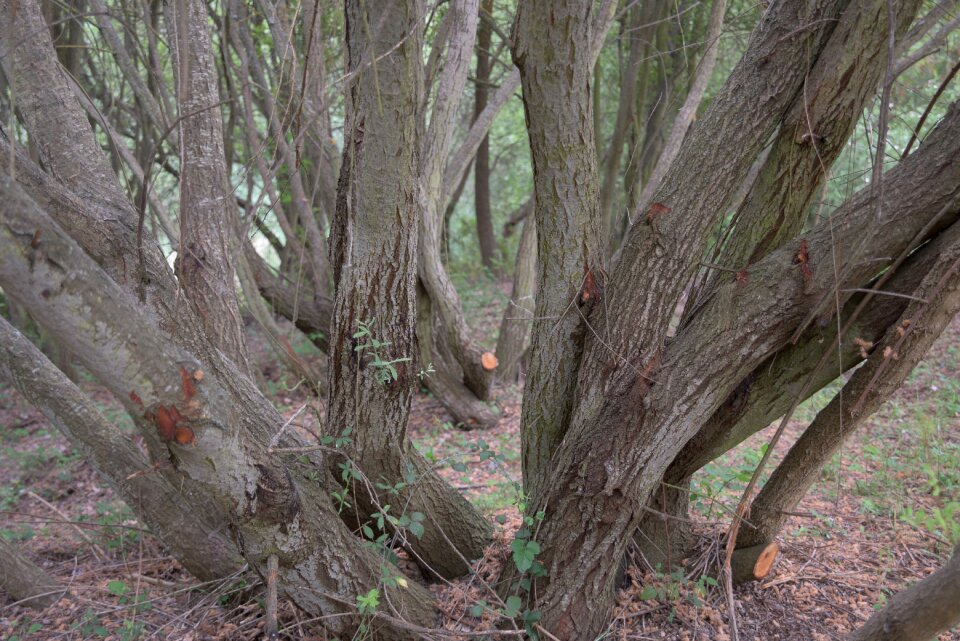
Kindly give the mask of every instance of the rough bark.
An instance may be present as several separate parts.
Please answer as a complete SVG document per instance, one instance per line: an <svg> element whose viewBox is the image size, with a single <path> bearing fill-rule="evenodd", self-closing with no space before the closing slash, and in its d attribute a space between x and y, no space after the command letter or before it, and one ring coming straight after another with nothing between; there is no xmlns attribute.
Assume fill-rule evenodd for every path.
<svg viewBox="0 0 960 641"><path fill-rule="evenodd" d="M939 570L894 596L883 609L876 613L859 629L847 637L847 641L927 641L940 632L948 630L960 623L960 545L954 548L952 558Z"/></svg>
<svg viewBox="0 0 960 641"><path fill-rule="evenodd" d="M885 69L889 31L886 0L878 0L868 3L851 3L844 12L786 116L762 168L734 218L734 226L728 242L722 244L721 255L713 262L735 270L743 270L799 233L810 212L810 206L821 187L831 166L845 147L865 105L873 96ZM896 2L896 38L900 37L913 20L920 2ZM725 272L708 271L706 297L717 283L731 280L733 275ZM805 52L808 57L817 53Z"/></svg>
<svg viewBox="0 0 960 641"><path fill-rule="evenodd" d="M0 574L0 589L6 592L16 601L33 608L45 608L56 602L64 593L64 587L45 571L24 556L23 552L13 544L0 537L0 566L3 570Z"/></svg>
<svg viewBox="0 0 960 641"><path fill-rule="evenodd" d="M536 223L534 218L528 217L524 222L515 263L511 296L502 316L496 348L496 355L499 362L498 371L499 380L510 383L516 382L518 378L522 359L535 315L535 302L537 262L537 244Z"/></svg>
<svg viewBox="0 0 960 641"><path fill-rule="evenodd" d="M207 338L245 372L250 373L235 286L235 261L240 249L237 227L238 220L225 164L217 73L213 60L205 5L197 0L178 0L172 19L176 22L179 69L177 93L181 147L180 168L180 250L176 263L176 272L184 295L199 321Z"/></svg>
<svg viewBox="0 0 960 641"><path fill-rule="evenodd" d="M493 230L490 187L490 159L489 134L482 140L477 150L474 165L474 182L475 212L480 252L483 265L488 269L493 269L493 263L497 246ZM480 116L487 105L491 70L490 49L492 42L492 28L488 21L480 21L477 31L476 62L476 80L474 84L474 121ZM493 12L493 0L483 0L479 9L489 14Z"/></svg>
<svg viewBox="0 0 960 641"><path fill-rule="evenodd" d="M136 415L143 417L139 424L145 438L163 442L167 461L231 517L231 528L249 565L264 575L269 555L279 558L279 586L290 600L313 616L322 616L333 634L351 634L362 620L355 610L356 596L379 586L387 614L427 626L435 617L430 595L415 583L403 588L381 584L384 572L393 573L388 563L361 544L343 525L326 489L316 481L312 470L303 470L265 447L285 421L229 359L210 359L204 364L168 339L128 296L6 176L0 173L0 285L71 347L81 362ZM416 633L380 616L369 623L382 638L416 638ZM303 446L303 442L286 432L277 444L283 447ZM32 241L38 229L43 240L35 247Z"/></svg>
<svg viewBox="0 0 960 641"><path fill-rule="evenodd" d="M181 486L151 464L122 432L102 415L91 400L18 331L0 317L0 375L15 386L77 448L101 475L108 480L131 509L170 550L185 568L201 580L211 580L230 576L241 569L242 561L236 546L219 522L208 522L207 515L184 497Z"/></svg>
<svg viewBox="0 0 960 641"><path fill-rule="evenodd" d="M635 539L651 566L683 559L690 550L691 536L686 508L691 476L705 465L736 446L783 415L798 396L806 390L807 398L828 384L844 371L850 371L864 360L857 339L875 344L896 321L907 306L908 298L894 296L879 296L864 312L844 336L838 351L836 322L811 327L796 344L789 344L764 361L745 376L713 414L679 452L665 473L660 489L653 492L648 506L655 511L644 516ZM942 239L938 238L914 253L882 289L887 292L911 295L934 264ZM864 294L856 294L843 308L840 317L847 319L862 301ZM814 371L826 351L837 352L836 360ZM661 511L670 519L669 530L662 524Z"/></svg>
<svg viewBox="0 0 960 641"><path fill-rule="evenodd" d="M960 310L960 228L956 224L944 233L936 262L913 295L923 300L910 302L899 319L874 346L865 364L856 370L840 391L816 417L777 467L751 505L749 522L741 526L737 540L737 549L772 542L793 510L820 476L820 472L848 437L874 413L903 382L933 343Z"/></svg>
<svg viewBox="0 0 960 641"><path fill-rule="evenodd" d="M584 321L604 284L603 257L600 245L599 194L590 87L593 57L590 44L593 40L591 6L568 2L531 2L520 5L515 22L513 57L522 78L524 105L534 171L535 195L534 213L538 245L538 288L532 332L532 356L524 393L521 424L524 490L535 496L554 451L563 436L574 395L575 378L586 328Z"/></svg>
<svg viewBox="0 0 960 641"><path fill-rule="evenodd" d="M591 637L603 619L594 614L612 601L611 587L625 536L636 527L641 506L676 452L728 394L733 383L787 339L778 330L803 316L793 296L804 300L807 287L823 292L832 285L824 268L806 278L780 279L774 290L770 281L751 279L750 297L735 327L725 327L716 320L729 313L730 297L721 311L714 304L706 323L662 351L671 315L712 225L802 86L807 69L797 63L801 52L824 45L844 3L817 6L790 4L773 5L739 66L690 134L690 139L652 201L662 204L635 227L607 287L606 301L590 319L601 337L589 337L585 360L579 371L578 404L566 437L555 455L551 486L536 506L550 506L541 530L549 579L538 586L544 617L562 636ZM907 241L887 218L876 228L878 245ZM845 270L846 282L865 282L878 266L855 264ZM948 198L955 184L947 179L930 198ZM558 559L570 549L580 549L580 564ZM951 172L936 151L932 174ZM785 252L778 257L783 263L792 267L795 252ZM707 151L718 146L727 151L720 159ZM820 230L810 238L829 248ZM814 265L820 265L824 254L809 253ZM850 206L855 211L870 195L863 195ZM810 25L802 34L795 31L798 23ZM616 317L602 312L616 309Z"/></svg>
<svg viewBox="0 0 960 641"><path fill-rule="evenodd" d="M951 160L960 145L960 106L954 105L934 135L928 136L923 160L912 157L886 174L882 216L878 221L876 196L865 189L833 214L833 229L824 222L806 235L813 272L808 282L794 262L795 249L787 246L759 262L744 293L713 299L701 315L670 344L648 382L644 378L627 389L608 386L605 407L582 439L567 437L556 455L555 468L570 471L555 475L552 489L537 506L550 506L540 530L546 565L551 577L539 587L545 620L554 619L557 631L575 630L575 638L589 638L588 615L613 595L609 590L623 549L620 540L636 529L649 494L684 442L690 438L752 369L787 342L808 313L811 302L834 289L833 271L826 267L832 250L849 257L867 233L872 254L888 257L899 255L939 211L942 225L952 224L960 213L960 168ZM854 260L843 268L840 289L859 287L890 262ZM559 558L559 550L581 549L577 562ZM732 303L734 324L726 323ZM640 503L630 497L638 491Z"/></svg>
<svg viewBox="0 0 960 641"><path fill-rule="evenodd" d="M333 320L327 431L334 436L352 433L352 443L344 451L372 483L386 484L400 491L397 496L383 496L383 502L398 506L408 516L418 511L429 518L423 536L405 538L421 560L445 578L469 571L468 560L480 557L490 526L463 497L433 472L405 436L411 398L418 383L414 346L418 225L421 212L417 197L417 112L422 82L420 1L392 4L378 31L372 34L363 26L375 22L362 2L347 2L348 68L355 73L348 88L349 109L337 210L331 241L332 264L337 284ZM363 519L378 509L362 485L352 493ZM342 460L334 458L330 460L334 471Z"/></svg>

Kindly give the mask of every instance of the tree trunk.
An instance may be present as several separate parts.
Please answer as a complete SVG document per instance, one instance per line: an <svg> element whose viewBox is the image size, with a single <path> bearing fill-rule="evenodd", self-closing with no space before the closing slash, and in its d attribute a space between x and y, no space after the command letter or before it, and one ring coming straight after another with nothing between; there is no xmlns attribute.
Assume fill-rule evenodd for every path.
<svg viewBox="0 0 960 641"><path fill-rule="evenodd" d="M188 571L202 580L213 580L233 575L241 569L242 563L237 547L217 521L209 522L205 511L197 508L197 501L189 502L182 492L183 486L147 461L128 437L102 415L93 402L18 331L0 318L0 375L15 386L76 447L102 476L110 481L120 496Z"/></svg>
<svg viewBox="0 0 960 641"><path fill-rule="evenodd" d="M859 629L847 637L847 641L927 641L940 632L949 630L960 623L960 545L954 548L952 558L939 570L893 597L884 608L875 614Z"/></svg>
<svg viewBox="0 0 960 641"><path fill-rule="evenodd" d="M0 574L0 589L6 592L16 601L26 606L40 609L48 607L60 599L65 592L63 586L42 569L26 558L20 550L0 536L0 566L3 570Z"/></svg>
<svg viewBox="0 0 960 641"><path fill-rule="evenodd" d="M833 163L845 147L867 101L872 98L885 69L888 34L886 0L876 0L868 3L851 3L845 11L825 48L819 55L803 88L788 112L763 166L732 222L734 230L728 241L719 244L713 262L734 270L744 270L798 234L809 215L811 205ZM896 38L905 32L915 16L920 3L915 0L896 3ZM700 301L709 296L717 283L730 281L734 274L709 269L704 277L707 282L704 292L696 292ZM683 316L688 319L694 305L689 305Z"/></svg>
<svg viewBox="0 0 960 641"><path fill-rule="evenodd" d="M624 144L630 127L634 118L634 113L641 61L648 49L644 37L649 29L644 23L654 3L646 3L642 6L634 6L623 20L622 32L629 30L627 62L620 68L620 93L618 107L610 142L603 157L602 180L600 196L602 223L601 237L609 251L614 219L613 213Z"/></svg>
<svg viewBox="0 0 960 641"><path fill-rule="evenodd" d="M492 271L496 250L496 242L493 229L491 206L490 181L490 165L489 134L483 138L477 151L474 166L474 182L475 212L481 260L485 268ZM474 103L474 122L480 116L487 105L491 67L490 52L492 41L492 30L488 21L481 20L477 29L475 98ZM491 15L493 8L493 0L483 0L479 10Z"/></svg>
<svg viewBox="0 0 960 641"><path fill-rule="evenodd" d="M219 99L217 75L213 60L205 5L198 0L179 0L174 3L179 66L177 93L181 144L180 179L180 250L176 263L176 273L183 286L182 290L209 340L237 364L240 370L250 374L235 284L235 258L240 250L235 206L228 180L224 157L222 119L218 107Z"/></svg>
<svg viewBox="0 0 960 641"><path fill-rule="evenodd" d="M436 333L437 320L434 314L431 300L421 283L418 287L417 312L417 338L421 365L425 370L432 369L423 379L423 383L451 415L454 424L466 430L486 429L497 424L497 418L487 404L477 398L475 394L464 385L459 365L442 352L438 343L443 338Z"/></svg>
<svg viewBox="0 0 960 641"><path fill-rule="evenodd" d="M489 400L493 378L492 373L482 366L482 351L470 336L470 331L463 314L459 297L442 263L441 252L443 214L449 194L445 190L445 172L459 101L464 91L475 39L479 0L469 0L450 7L455 13L451 19L448 51L436 92L437 96L430 112L430 119L421 144L420 171L417 194L422 214L420 224L419 273L422 284L429 295L434 310L441 320L440 328L463 374L462 383L481 401Z"/></svg>
<svg viewBox="0 0 960 641"><path fill-rule="evenodd" d="M422 79L420 16L422 4L413 0L392 5L378 32L372 34L362 25L375 23L359 1L347 5L347 37L349 68L356 73L349 87L348 122L337 209L331 242L332 263L337 284L333 320L327 431L331 437L350 436L351 442L342 455L330 458L331 471L340 477L339 465L355 465L377 489L386 485L391 492L378 499L361 483L349 482L363 521L389 503L403 508L392 516L429 518L421 534L399 533L424 563L445 578L467 573L469 560L481 557L490 526L464 498L432 471L405 436L411 397L418 383L415 355L417 241L419 208L416 194L417 160L417 115ZM385 214L394 222L389 226L383 224Z"/></svg>
<svg viewBox="0 0 960 641"><path fill-rule="evenodd" d="M285 421L230 360L211 358L205 363L171 342L134 302L4 174L0 176L0 285L72 348L80 361L141 421L137 422L145 439L163 444L169 464L193 484L191 490L213 501L220 511L230 515L232 533L251 567L265 575L268 556L279 557L279 586L290 600L313 616L321 616L333 634L353 634L363 619L355 610L356 597L377 588L385 597L385 615L428 626L435 618L431 595L415 583L400 587L390 563L368 549L343 526L326 488L317 482L315 472L300 470L289 456L272 452L267 444L275 440L280 447L302 449L304 443L290 432L279 433ZM417 635L384 615L367 622L387 639L414 639ZM31 242L37 229L42 242Z"/></svg>
<svg viewBox="0 0 960 641"><path fill-rule="evenodd" d="M770 292L757 297L771 281L751 279L749 306L744 298L738 327L725 329L717 322L718 314L728 314L730 298L721 311L715 303L709 316L663 350L669 321L708 235L756 157L802 87L808 69L796 63L803 51L822 49L844 4L825 5L772 5L764 24L725 86L697 124L652 201L658 204L632 229L619 262L609 278L604 299L589 320L600 336L589 335L577 383L577 403L564 439L551 461L553 473L548 488L535 498L533 510L546 510L539 532L548 579L534 581L545 627L563 638L591 638L602 625L607 606L612 602L612 587L625 541L639 523L642 506L672 458L731 391L733 384L788 338L782 327L801 322L806 313L781 296L807 298L807 290L833 286L827 269L779 280ZM865 281L881 266L854 264L844 270L844 283ZM885 222L881 244L910 241ZM931 155L937 173L946 171L941 149ZM822 229L806 240L820 242L820 249L831 246ZM795 251L771 255L786 264L792 267ZM528 109L533 149L536 145L533 111ZM523 44L522 13L518 21L518 48ZM590 211L588 202L572 205L569 209ZM795 31L798 23L812 25L800 35ZM858 212L867 194L849 206ZM572 564L570 550L581 550ZM723 148L722 158L708 150ZM898 178L910 172L902 164ZM553 47L570 57L569 48ZM552 404L564 403L563 397L553 397ZM759 301L769 295L770 308ZM779 324L775 338L769 331ZM755 95L767 98L758 105Z"/></svg>
<svg viewBox="0 0 960 641"><path fill-rule="evenodd" d="M525 112L533 162L535 189L534 209L538 246L538 289L532 333L532 357L526 381L521 421L524 489L530 497L536 495L554 451L563 437L574 396L575 377L586 329L585 321L605 285L599 230L599 191L590 86L594 60L588 43L593 42L591 6L572 3L545 2L522 3L516 16L513 58L521 74ZM564 51L564 55L556 58L555 51ZM564 66L555 67L561 59Z"/></svg>
<svg viewBox="0 0 960 641"><path fill-rule="evenodd" d="M696 471L733 448L783 415L794 401L806 388L808 397L831 382L839 375L854 368L864 360L858 340L873 343L881 339L888 328L896 322L907 306L907 299L895 296L882 296L866 308L841 341L836 361L814 371L826 352L838 349L836 322L811 327L796 344L789 344L770 357L745 376L693 438L686 443L667 469L661 486L668 495L678 492L688 495L690 478ZM908 294L916 289L936 260L937 240L914 253L882 289L886 291ZM636 536L636 543L646 551L645 540L657 540L663 529L655 514L646 514ZM865 296L858 293L844 307L840 317L847 320ZM676 524L672 531L686 529L688 514L684 511L670 514ZM673 559L683 558L689 550L673 549ZM654 493L649 506L657 509L659 491ZM652 550L647 560L666 562ZM682 506L678 501L667 501L668 505Z"/></svg>
<svg viewBox="0 0 960 641"><path fill-rule="evenodd" d="M535 302L537 262L536 250L537 246L536 223L534 217L528 217L524 222L516 258L511 296L502 316L496 349L496 355L499 362L498 377L503 382L514 383L518 380L521 362L535 314Z"/></svg>

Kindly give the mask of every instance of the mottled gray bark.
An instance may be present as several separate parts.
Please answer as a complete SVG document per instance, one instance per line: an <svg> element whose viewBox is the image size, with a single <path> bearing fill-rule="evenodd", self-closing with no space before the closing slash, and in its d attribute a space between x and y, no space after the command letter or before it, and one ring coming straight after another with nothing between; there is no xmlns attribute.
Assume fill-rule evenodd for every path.
<svg viewBox="0 0 960 641"><path fill-rule="evenodd" d="M383 597L384 614L429 626L435 615L428 592L414 583L393 587L382 583L384 572L393 573L388 563L368 549L344 527L327 491L311 471L296 467L290 457L271 453L265 444L275 437L285 421L230 360L211 358L204 363L169 340L129 297L5 175L0 176L0 285L72 348L80 361L137 416L143 437L163 444L168 462L230 517L232 532L250 566L264 574L270 554L279 558L279 586L290 600L313 616L324 616L326 626L335 634L353 634L362 619L355 609L356 597L378 587ZM416 634L384 617L369 622L382 638L416 638ZM281 448L305 445L289 431L277 439ZM37 229L43 241L31 242Z"/></svg>
<svg viewBox="0 0 960 641"><path fill-rule="evenodd" d="M177 479L154 467L119 429L104 417L89 398L38 350L26 337L0 317L0 376L13 384L24 397L42 411L48 419L117 491L119 495L187 570L202 580L212 580L229 576L241 570L242 560L235 544L220 523L208 521L206 514L184 496Z"/></svg>
<svg viewBox="0 0 960 641"><path fill-rule="evenodd" d="M684 442L710 417L744 377L773 352L784 346L808 313L811 302L834 288L833 271L828 268L831 251L849 257L867 233L872 255L895 256L904 250L937 211L944 210L941 225L952 224L960 213L960 168L951 160L960 149L960 107L954 106L934 135L928 136L923 160L912 157L886 174L883 216L877 221L878 204L868 188L852 199L833 215L832 226L821 224L806 236L813 273L808 282L794 262L795 249L786 246L760 262L745 289L737 294L738 282L726 286L731 290L713 299L695 320L666 348L658 368L649 369L650 380L639 378L629 387L606 386L603 409L580 439L567 436L556 455L555 469L570 471L553 476L551 491L541 500L549 507L541 531L549 578L540 594L545 613L557 607L557 630L581 630L576 638L588 638L579 623L586 617L585 602L594 608L612 595L608 590L616 573L616 562L624 551L620 541L637 527L649 494ZM888 263L856 259L846 267L840 290L860 286ZM582 550L576 562L553 555L572 549ZM634 487L642 502L630 498ZM585 387L582 366L580 386Z"/></svg>
<svg viewBox="0 0 960 641"><path fill-rule="evenodd" d="M205 5L198 0L179 0L171 4L177 9L171 18L176 24L179 67L177 90L181 147L180 166L180 249L176 263L176 271L184 296L191 307L209 341L235 362L241 371L250 372L235 286L235 261L240 249L237 214L225 164L222 124L220 112L217 74L213 59Z"/></svg>

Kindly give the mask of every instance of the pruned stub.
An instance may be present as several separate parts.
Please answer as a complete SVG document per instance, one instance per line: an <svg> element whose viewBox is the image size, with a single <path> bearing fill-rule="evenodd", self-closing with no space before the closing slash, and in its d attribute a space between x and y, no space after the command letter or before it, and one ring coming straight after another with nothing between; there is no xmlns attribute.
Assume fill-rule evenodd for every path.
<svg viewBox="0 0 960 641"><path fill-rule="evenodd" d="M132 402L143 412L143 416L154 424L161 439L167 443L173 443L183 446L195 444L196 436L194 431L190 424L189 416L197 413L198 407L196 398L197 392L197 384L203 379L203 372L199 369L191 373L186 368L181 366L179 370L182 400L179 409L175 403L166 404L156 403L146 408L141 398L134 389L129 396Z"/></svg>

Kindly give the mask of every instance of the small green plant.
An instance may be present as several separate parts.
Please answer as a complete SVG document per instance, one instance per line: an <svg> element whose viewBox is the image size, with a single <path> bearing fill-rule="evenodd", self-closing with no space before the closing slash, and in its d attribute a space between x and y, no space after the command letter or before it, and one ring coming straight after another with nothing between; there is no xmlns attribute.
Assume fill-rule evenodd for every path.
<svg viewBox="0 0 960 641"><path fill-rule="evenodd" d="M43 624L35 621L29 617L25 617L22 621L14 621L12 625L13 633L7 639L7 641L25 641L43 630Z"/></svg>
<svg viewBox="0 0 960 641"><path fill-rule="evenodd" d="M701 607L711 588L717 587L718 583L716 579L705 574L694 580L686 576L682 568L676 569L669 573L664 573L658 569L651 580L645 584L640 594L640 600L657 600L663 602L674 603L684 598L697 608Z"/></svg>
<svg viewBox="0 0 960 641"><path fill-rule="evenodd" d="M367 366L373 368L375 380L380 384L384 385L398 380L398 372L395 365L399 363L412 361L409 357L402 357L388 360L388 357L384 356L383 352L391 343L387 341L382 341L375 337L371 326L373 321L359 321L358 330L351 337L358 342L354 349L360 357L365 356L369 358Z"/></svg>
<svg viewBox="0 0 960 641"><path fill-rule="evenodd" d="M950 502L941 507L933 507L928 511L922 508L915 509L911 506L906 506L899 516L900 520L919 529L923 529L945 540L952 546L960 542L960 502Z"/></svg>

